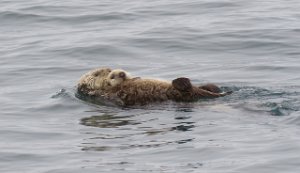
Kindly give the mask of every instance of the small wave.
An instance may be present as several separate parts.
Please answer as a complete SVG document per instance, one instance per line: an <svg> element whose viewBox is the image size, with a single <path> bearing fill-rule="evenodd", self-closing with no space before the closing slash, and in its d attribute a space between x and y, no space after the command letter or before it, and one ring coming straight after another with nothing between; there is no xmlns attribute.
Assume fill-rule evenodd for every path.
<svg viewBox="0 0 300 173"><path fill-rule="evenodd" d="M60 90L55 94L50 97L52 98L56 98L68 96L68 92L67 94L66 89L62 89Z"/></svg>
<svg viewBox="0 0 300 173"><path fill-rule="evenodd" d="M47 18L47 16L45 16L34 14L29 14L17 12L7 11L3 11L5 12L0 12L0 20L5 23L15 23L19 22L23 23L37 21L46 20Z"/></svg>
<svg viewBox="0 0 300 173"><path fill-rule="evenodd" d="M274 91L263 88L258 87L246 86L241 87L237 86L232 86L230 87L223 87L224 90L230 90L234 92L233 96L237 98L235 99L240 99L242 100L254 98L267 98L278 97L286 95L290 95L291 94L285 91Z"/></svg>
<svg viewBox="0 0 300 173"><path fill-rule="evenodd" d="M266 73L267 72L263 72L264 71L266 71L272 73L280 71L282 71L286 73L289 72L293 73L298 71L299 67L300 66L294 65L290 65L286 66L282 65L249 65L251 66L244 67L245 72L246 71L250 71L257 72L262 71L262 72L262 73Z"/></svg>
<svg viewBox="0 0 300 173"><path fill-rule="evenodd" d="M221 9L219 8L226 9L232 9L238 6L239 6L239 4L235 2L236 3L228 2L178 2L180 3L162 4L157 8L154 8L154 6L148 6L148 5L141 7L138 10L132 9L136 11L135 12L153 16L172 16L176 15L193 14L201 14L204 12L211 11L215 9Z"/></svg>
<svg viewBox="0 0 300 173"><path fill-rule="evenodd" d="M80 57L91 56L98 56L102 54L107 55L107 57L111 57L108 55L115 56L126 56L124 55L132 56L131 52L130 52L127 50L111 45L107 45L103 44L104 45L95 45L76 47L67 47L63 48L61 47L57 47L45 50L47 52L55 55L62 56ZM104 61L104 56L102 60ZM110 58L106 59L109 60L109 59Z"/></svg>
<svg viewBox="0 0 300 173"><path fill-rule="evenodd" d="M25 7L18 9L20 11L30 13L28 12L42 13L46 13L44 12L58 14L67 13L71 14L70 12L76 11L77 13L81 11L84 12L85 10L81 7L83 6L73 6L61 5L61 3L58 7L58 5L53 5L47 4L49 5L38 5Z"/></svg>
<svg viewBox="0 0 300 173"><path fill-rule="evenodd" d="M299 126L300 126L300 112L297 112L291 115L292 116L287 116L285 120L283 121L287 124L293 124Z"/></svg>
<svg viewBox="0 0 300 173"><path fill-rule="evenodd" d="M299 111L299 109L296 105L292 104L295 102L292 100L285 100L283 101L278 103L274 102L267 102L260 105L262 107L268 108L267 113L268 111L271 115L278 116L287 115L295 111Z"/></svg>
<svg viewBox="0 0 300 173"><path fill-rule="evenodd" d="M285 90L283 89L275 90L271 90L263 88L255 87L230 87L226 89L230 89L234 91L233 95L227 101L237 105L236 107L242 108L247 111L260 112L264 112L275 116L288 115L293 112L300 110L300 100L296 97L300 96L299 92Z"/></svg>
<svg viewBox="0 0 300 173"><path fill-rule="evenodd" d="M112 12L100 14L89 14L85 15L69 16L56 16L44 15L38 14L26 13L11 11L3 11L5 12L0 12L0 19L3 23L8 24L17 24L31 23L29 24L36 23L47 22L59 24L79 24L81 25L85 23L88 23L100 21L108 21L123 20L128 21L126 20L131 20L136 17L136 16L130 13Z"/></svg>

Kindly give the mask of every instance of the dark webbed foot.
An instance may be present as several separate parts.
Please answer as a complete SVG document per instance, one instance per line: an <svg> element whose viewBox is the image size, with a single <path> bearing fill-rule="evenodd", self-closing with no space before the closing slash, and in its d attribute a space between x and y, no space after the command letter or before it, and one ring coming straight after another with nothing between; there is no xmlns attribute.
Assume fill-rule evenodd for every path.
<svg viewBox="0 0 300 173"><path fill-rule="evenodd" d="M189 78L186 78L183 77L175 79L172 81L172 86L176 89L180 91L189 91L193 88Z"/></svg>
<svg viewBox="0 0 300 173"><path fill-rule="evenodd" d="M202 86L198 87L201 89L202 89L215 93L222 93L222 91L217 85L213 84L207 84Z"/></svg>

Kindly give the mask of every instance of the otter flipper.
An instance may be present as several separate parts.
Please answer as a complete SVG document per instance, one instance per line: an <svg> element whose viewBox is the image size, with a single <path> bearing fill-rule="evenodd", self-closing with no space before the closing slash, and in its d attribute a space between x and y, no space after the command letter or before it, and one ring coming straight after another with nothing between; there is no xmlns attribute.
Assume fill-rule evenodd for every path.
<svg viewBox="0 0 300 173"><path fill-rule="evenodd" d="M180 78L174 79L172 82L172 86L176 89L180 91L190 91L193 87L191 83L189 78L182 77Z"/></svg>
<svg viewBox="0 0 300 173"><path fill-rule="evenodd" d="M232 92L233 91L225 92L217 93L206 90L199 88L195 87L194 90L195 96L199 98L213 98L226 96L231 94Z"/></svg>
<svg viewBox="0 0 300 173"><path fill-rule="evenodd" d="M208 84L203 86L197 87L193 86L191 83L189 78L181 77L182 78L178 78L172 81L172 86L182 94L181 96L182 98L178 100L195 100L203 98L211 98L222 97L228 95L229 95L233 92L232 91L226 92L222 92L222 90L217 86L213 84Z"/></svg>
<svg viewBox="0 0 300 173"><path fill-rule="evenodd" d="M215 93L222 93L222 91L217 85L210 83L203 85L198 88L202 89Z"/></svg>

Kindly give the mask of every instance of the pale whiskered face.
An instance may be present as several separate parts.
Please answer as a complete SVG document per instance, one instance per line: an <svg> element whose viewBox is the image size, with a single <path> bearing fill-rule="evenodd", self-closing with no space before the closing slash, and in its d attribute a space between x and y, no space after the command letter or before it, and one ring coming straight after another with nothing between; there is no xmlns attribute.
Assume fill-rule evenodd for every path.
<svg viewBox="0 0 300 173"><path fill-rule="evenodd" d="M112 70L109 74L108 77L108 81L111 87L112 87L116 86L120 84L126 80L131 79L131 77L129 73L121 69L114 69L116 70Z"/></svg>
<svg viewBox="0 0 300 173"><path fill-rule="evenodd" d="M98 68L100 69L96 69L89 72L83 76L81 78L79 82L80 85L86 85L87 87L88 88L93 90L98 89L102 89L106 87L107 84L108 86L107 78L109 74L111 71L111 69L107 68Z"/></svg>
<svg viewBox="0 0 300 173"><path fill-rule="evenodd" d="M92 73L92 75L94 78L94 89L105 89L107 87L108 83L107 78L111 71L111 69L105 68L106 69L101 69Z"/></svg>

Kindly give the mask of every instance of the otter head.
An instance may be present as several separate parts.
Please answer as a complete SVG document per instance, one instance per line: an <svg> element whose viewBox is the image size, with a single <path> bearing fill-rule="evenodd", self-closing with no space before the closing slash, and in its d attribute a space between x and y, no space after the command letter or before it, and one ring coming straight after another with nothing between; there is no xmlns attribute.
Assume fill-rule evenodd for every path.
<svg viewBox="0 0 300 173"><path fill-rule="evenodd" d="M112 70L108 75L108 81L111 87L112 87L116 86L120 84L126 80L131 79L131 77L129 73L121 69L114 69L116 70Z"/></svg>
<svg viewBox="0 0 300 173"><path fill-rule="evenodd" d="M106 89L106 88L108 84L107 76L109 75L112 70L107 68L102 69L96 70L92 73L92 75L94 78L94 88L92 89Z"/></svg>
<svg viewBox="0 0 300 173"><path fill-rule="evenodd" d="M79 88L84 87L88 89L89 90L104 89L108 84L107 77L108 75L111 71L111 69L107 68L100 68L93 70L87 73L80 78L78 86Z"/></svg>

